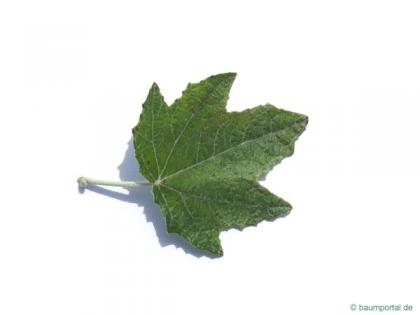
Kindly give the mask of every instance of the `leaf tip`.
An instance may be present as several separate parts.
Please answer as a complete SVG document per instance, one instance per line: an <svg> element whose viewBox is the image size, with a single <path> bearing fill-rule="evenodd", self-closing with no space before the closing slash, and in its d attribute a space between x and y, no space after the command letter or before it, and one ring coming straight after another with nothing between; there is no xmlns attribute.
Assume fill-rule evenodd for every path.
<svg viewBox="0 0 420 315"><path fill-rule="evenodd" d="M157 83L155 82L153 82L151 87L150 90L159 90L159 87Z"/></svg>
<svg viewBox="0 0 420 315"><path fill-rule="evenodd" d="M226 80L234 81L235 77L236 79L237 73L233 72L227 72L225 73L221 73L214 76L215 77L220 77Z"/></svg>

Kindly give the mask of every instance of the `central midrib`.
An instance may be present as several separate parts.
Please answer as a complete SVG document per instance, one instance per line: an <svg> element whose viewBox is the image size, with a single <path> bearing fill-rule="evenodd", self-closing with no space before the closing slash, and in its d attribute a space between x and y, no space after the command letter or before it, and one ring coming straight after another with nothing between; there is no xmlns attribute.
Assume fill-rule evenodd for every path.
<svg viewBox="0 0 420 315"><path fill-rule="evenodd" d="M195 163L187 167L169 175L161 179L161 183L169 178L179 175L196 167L203 164L208 161L212 160L219 156L228 152L236 148L253 141L257 141L265 137L266 137L283 132L288 129L291 128L300 123L300 121L296 121L283 129L268 133L259 137L247 140L218 153L211 156L197 163Z"/></svg>

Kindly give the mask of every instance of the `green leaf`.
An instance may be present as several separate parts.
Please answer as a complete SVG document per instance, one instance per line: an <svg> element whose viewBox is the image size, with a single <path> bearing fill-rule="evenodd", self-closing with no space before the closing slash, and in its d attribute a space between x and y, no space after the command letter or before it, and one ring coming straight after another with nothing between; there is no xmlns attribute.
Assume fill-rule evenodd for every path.
<svg viewBox="0 0 420 315"><path fill-rule="evenodd" d="M308 118L304 115L280 109L268 104L239 112L227 112L226 108L229 92L236 75L235 73L225 73L212 76L196 84L189 84L181 97L170 106L166 104L158 86L153 83L143 107L138 124L133 129L133 138L136 156L140 166L140 172L152 185L155 202L161 207L168 233L177 233L199 249L208 251L219 256L223 255L219 237L221 231L231 228L243 228L257 224L264 220L271 220L288 214L292 208L290 204L258 184L258 178L265 174L284 158L293 154L294 143L307 126Z"/></svg>

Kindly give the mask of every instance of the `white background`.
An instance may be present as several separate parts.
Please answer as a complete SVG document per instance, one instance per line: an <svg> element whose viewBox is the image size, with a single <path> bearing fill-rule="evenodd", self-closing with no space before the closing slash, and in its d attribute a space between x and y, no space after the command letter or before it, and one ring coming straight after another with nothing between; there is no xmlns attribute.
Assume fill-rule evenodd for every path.
<svg viewBox="0 0 420 315"><path fill-rule="evenodd" d="M1 142L0 167L0 314L350 314L350 304L411 304L420 315L419 191L420 79L420 3L416 1L215 1L27 1L2 1L0 7L0 138ZM309 127L297 142L295 154L281 163L267 177L263 185L295 206L290 216L240 231L230 231L220 234L226 255L218 260L200 255L178 238L166 235L158 207L154 207L148 187L136 192L116 188L115 193L99 189L80 194L75 179L81 175L110 179L137 179L137 166L128 144L149 87L156 80L169 103L179 96L188 82L196 82L208 76L227 71L238 72L227 108L238 111L268 102L309 116Z"/></svg>

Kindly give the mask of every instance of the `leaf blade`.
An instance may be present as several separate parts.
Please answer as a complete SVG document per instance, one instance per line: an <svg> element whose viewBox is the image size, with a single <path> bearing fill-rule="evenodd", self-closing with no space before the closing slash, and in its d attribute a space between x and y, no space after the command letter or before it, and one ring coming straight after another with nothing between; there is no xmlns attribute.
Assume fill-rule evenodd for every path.
<svg viewBox="0 0 420 315"><path fill-rule="evenodd" d="M257 183L258 177L266 173L283 159L293 154L295 142L305 129L308 122L307 116L276 108L268 103L242 112L227 112L226 108L229 92L236 75L235 73L226 73L213 76L194 84L189 84L180 97L170 107L165 103L157 85L153 85L143 106L143 111L133 133L136 156L140 164L140 172L152 183L155 202L160 206L169 233L177 233L199 249L211 252L216 255L223 255L219 237L221 231L231 228L244 228L251 225L255 225L264 220L271 220L288 214L292 208L290 204L273 194Z"/></svg>

